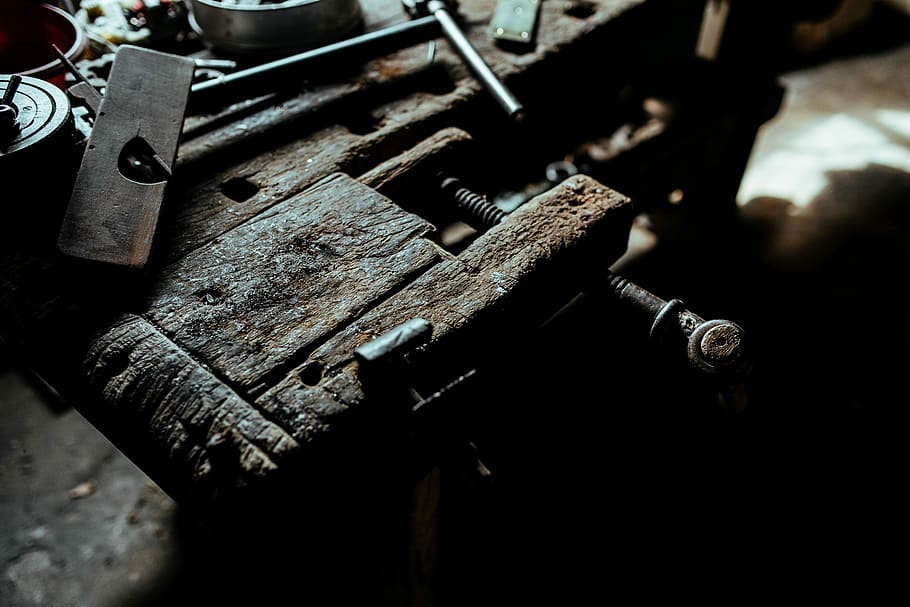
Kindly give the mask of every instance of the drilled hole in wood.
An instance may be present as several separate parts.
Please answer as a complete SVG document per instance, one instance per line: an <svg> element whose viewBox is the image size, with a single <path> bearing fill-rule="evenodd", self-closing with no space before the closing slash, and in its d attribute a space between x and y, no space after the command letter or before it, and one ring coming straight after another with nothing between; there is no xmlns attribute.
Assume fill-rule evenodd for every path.
<svg viewBox="0 0 910 607"><path fill-rule="evenodd" d="M343 125L346 128L353 134L358 135L367 135L374 132L379 128L381 121L369 112L364 113L356 113L346 116Z"/></svg>
<svg viewBox="0 0 910 607"><path fill-rule="evenodd" d="M435 95L445 95L455 90L455 83L450 75L443 69L436 69L428 70L422 74L418 81L418 90L422 92L429 93Z"/></svg>
<svg viewBox="0 0 910 607"><path fill-rule="evenodd" d="M323 366L319 363L308 363L299 371L298 376L303 384L310 386L316 386L322 378L323 370Z"/></svg>
<svg viewBox="0 0 910 607"><path fill-rule="evenodd" d="M593 15L597 11L597 6L594 2L582 1L578 1L573 3L570 7L566 9L565 14L578 19L586 19Z"/></svg>
<svg viewBox="0 0 910 607"><path fill-rule="evenodd" d="M239 202L244 202L256 194L259 190L259 186L251 182L244 178L239 177L235 177L221 184L220 189L223 194L232 200Z"/></svg>
<svg viewBox="0 0 910 607"><path fill-rule="evenodd" d="M208 305L214 305L219 302L222 297L222 293L218 289L209 288L207 289L203 289L194 293L195 296Z"/></svg>
<svg viewBox="0 0 910 607"><path fill-rule="evenodd" d="M128 352L122 351L108 357L105 361L104 371L107 377L114 378L125 372L130 367L130 357Z"/></svg>

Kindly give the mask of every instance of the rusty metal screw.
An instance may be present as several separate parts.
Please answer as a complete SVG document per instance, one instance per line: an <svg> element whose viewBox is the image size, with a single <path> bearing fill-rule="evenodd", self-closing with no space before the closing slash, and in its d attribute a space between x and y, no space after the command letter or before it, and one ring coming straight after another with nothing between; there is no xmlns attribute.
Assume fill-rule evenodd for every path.
<svg viewBox="0 0 910 607"><path fill-rule="evenodd" d="M751 356L747 334L739 325L728 320L716 319L707 321L687 309L681 300L675 299L666 301L621 276L608 272L607 283L609 292L620 301L629 304L646 313L652 318L649 336L654 342L662 342L674 331L679 331L688 340L687 349L689 363L695 368L726 383L739 383L751 369Z"/></svg>
<svg viewBox="0 0 910 607"><path fill-rule="evenodd" d="M729 321L717 319L704 322L696 328L689 337L689 359L695 364L703 368L708 372L713 372L717 370L738 369L741 359L746 355L746 335L741 327Z"/></svg>
<svg viewBox="0 0 910 607"><path fill-rule="evenodd" d="M441 176L442 181L440 189L456 203L457 207L462 213L466 222L476 228L486 230L502 222L508 217L507 213L490 202L484 197L463 186L462 182L458 178Z"/></svg>

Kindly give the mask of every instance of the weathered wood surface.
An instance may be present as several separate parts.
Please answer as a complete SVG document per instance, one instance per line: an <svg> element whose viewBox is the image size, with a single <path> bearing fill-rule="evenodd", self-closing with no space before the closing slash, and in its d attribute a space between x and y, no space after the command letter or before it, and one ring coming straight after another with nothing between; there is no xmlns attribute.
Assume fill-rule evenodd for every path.
<svg viewBox="0 0 910 607"><path fill-rule="evenodd" d="M294 201L226 235L224 244L217 241L199 250L195 262L169 268L167 295L153 293L144 317L126 316L97 337L85 362L86 373L103 406L118 412L121 422L147 429L171 469L190 476L176 481L187 486L201 481L211 470L209 446L229 439L238 458L232 488L242 479L261 478L301 445L326 444L326 438L345 446L364 432L383 434L383 401L372 402L361 381L352 350L415 315L428 319L435 327L432 340L421 355L444 365L475 350L477 364L508 351L513 342L579 289L585 275L622 252L632 217L630 201L591 179L579 175L519 208L508 220L483 235L459 256L440 255L424 237L426 225L404 214L390 226L377 226L388 206L381 198L359 215L359 228L349 221L344 239L359 241L334 249L334 266L316 263L304 253L319 242L304 242L303 255L283 259L250 242L258 235L266 242L294 242L295 235L286 233L295 209ZM274 298L258 299L256 288L245 289L244 277L269 279L283 263L305 293L308 279L320 284L306 295L285 299L293 290L282 286ZM349 184L349 178L334 174L295 200L312 202L328 189ZM358 246L387 231L398 236L380 243L388 249L365 261ZM216 302L206 301L224 268L237 268L236 282L223 287ZM275 368L286 372L258 398L252 388ZM369 281L385 271L393 275L408 262L416 273L395 280ZM352 431L351 417L360 414L381 420L375 426ZM338 317L338 297L363 298ZM221 299L243 308L229 315ZM292 339L294 322L302 325L301 337ZM495 338L486 341L481 333L495 329ZM203 260L218 260L216 273ZM346 263L355 266L347 273L337 270ZM376 265L358 277L364 263ZM295 359L302 341L306 356ZM402 250L405 261L393 259Z"/></svg>
<svg viewBox="0 0 910 607"><path fill-rule="evenodd" d="M442 130L403 153L375 167L358 178L364 184L395 200L399 200L406 195L407 189L426 192L432 192L437 173L442 170L453 171L464 162L464 158L471 153L473 140L467 132L456 128L448 128Z"/></svg>
<svg viewBox="0 0 910 607"><path fill-rule="evenodd" d="M316 415L295 416L296 411L344 410L365 398L357 381L353 350L410 318L422 317L434 325L432 342L414 356L433 356L432 350L446 351L446 357L481 365L512 351L510 345L546 318L553 305L573 295L600 260L616 258L624 249L632 214L628 199L588 178L579 176L521 206L507 221L485 233L458 257L438 264L325 343L282 382L256 400L257 405L297 433L306 433ZM317 397L324 387L308 385L306 368L322 368L323 382L341 402L331 404ZM453 363L451 373L460 368Z"/></svg>
<svg viewBox="0 0 910 607"><path fill-rule="evenodd" d="M621 0L543 2L535 51L518 56L497 48L485 35L494 0L467 0L458 8L480 53L538 117L517 132L504 126L505 117L441 40L435 65L427 65L425 47L408 49L345 72L343 82L310 83L310 90L230 120L181 144L158 258L145 282L123 299L121 282L74 272L55 257L46 236L2 257L6 288L0 294L1 337L9 347L62 383L99 422L112 439L140 463L154 465L157 480L177 495L190 490L216 492L301 467L316 445L351 444L353 420L369 416L368 434L383 432L383 410L363 389L352 353L357 346L415 315L434 322L433 342L414 357L444 380L450 363L466 364L492 357L577 291L585 274L610 262L624 250L632 211L629 202L601 184L580 176L538 197L455 256L433 244L428 211L446 204L426 184L439 167L472 166L487 182L514 177L527 151L553 155L569 130L580 130L603 100L589 93L600 80L559 81L558 76L591 70L592 50L617 53L611 68L617 89L638 69L671 70L686 49L671 44L664 55L654 49L654 37L665 31L689 31L698 3ZM213 460L233 460L229 474L213 474ZM627 55L643 48L653 51L633 65ZM147 439L138 447L131 439L140 434Z"/></svg>
<svg viewBox="0 0 910 607"><path fill-rule="evenodd" d="M230 383L246 391L286 368L297 357L306 354L351 319L359 316L390 292L397 290L440 258L440 249L422 237L435 229L426 220L405 212L389 200L343 174L333 174L294 198L288 199L167 267L160 275L150 295L146 317L170 337L220 373Z"/></svg>
<svg viewBox="0 0 910 607"><path fill-rule="evenodd" d="M117 322L88 350L85 365L89 382L102 387L100 394L104 402L137 427L141 427L148 440L163 450L169 463L179 462L182 472L192 484L204 483L211 472L211 453L215 446L227 441L238 459L237 469L246 477L261 477L275 471L281 460L298 447L297 441L280 427L270 421L182 348L166 337L153 325L139 316L125 315Z"/></svg>
<svg viewBox="0 0 910 607"><path fill-rule="evenodd" d="M657 3L640 0L601 0L597 2L554 0L542 3L534 51L519 55L503 50L487 37L486 27L495 7L494 0L470 0L460 3L458 11L470 39L494 72L513 90L530 114L520 131L511 128L506 117L441 37L433 64L428 64L426 45L406 49L338 73L343 82L321 79L299 95L288 95L181 145L177 163L184 192L174 198L177 212L166 249L169 260L185 254L285 197L294 195L329 172L341 171L356 177L446 128L456 126L483 140L484 147L502 151L498 158L504 170L514 170L509 155L518 163L529 148L543 150L573 134L588 132L609 110L609 96L636 79L660 81L686 63L692 51L701 13L698 1L678 0ZM259 190L249 198L238 202L220 193L223 184L234 178L250 179ZM387 20L403 13L398 1L385 0L370 9ZM604 68L606 78L597 75L596 68Z"/></svg>

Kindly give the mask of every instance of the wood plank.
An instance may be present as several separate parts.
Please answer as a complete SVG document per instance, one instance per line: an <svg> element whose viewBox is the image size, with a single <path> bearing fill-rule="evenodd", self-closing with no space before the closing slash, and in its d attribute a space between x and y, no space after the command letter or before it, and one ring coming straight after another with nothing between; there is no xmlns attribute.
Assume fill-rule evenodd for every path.
<svg viewBox="0 0 910 607"><path fill-rule="evenodd" d="M412 102L399 105L373 132L355 135L343 124L325 125L288 142L271 140L271 147L262 147L251 159L242 153L234 156L227 166L205 171L207 178L201 183L187 183L177 198L174 224L166 237L168 261L173 260L202 245L254 215L289 197L293 196L332 172L343 172L355 177L410 148L448 126L445 113L464 103L466 91L458 90L446 95L429 97L416 107ZM267 132L271 127L259 121L264 115L234 126L241 129L243 152L256 148L255 131ZM234 180L247 181L251 194L247 197L232 197L226 194L225 185ZM187 165L180 164L181 180L191 182L198 160ZM285 115L293 100L272 109L276 114ZM218 141L219 151L230 146L230 137ZM362 107L349 111L368 113ZM294 128L284 125L292 133Z"/></svg>
<svg viewBox="0 0 910 607"><path fill-rule="evenodd" d="M539 29L534 51L517 55L500 48L487 38L486 25L495 8L494 0L474 0L458 4L467 33L478 51L534 114L517 134L507 130L497 107L441 38L433 65L428 65L423 44L338 72L344 82L313 81L299 95L274 99L273 103L181 145L177 164L185 189L175 207L180 209L167 244L170 261L205 243L286 196L294 194L331 172L341 171L356 177L444 128L455 126L467 131L487 148L499 150L501 170L518 173L524 151L554 149L554 157L565 153L558 142L586 133L607 116L606 98L630 82L643 79L661 81L687 61L687 43L694 45L700 11L685 1L657 3L640 0L602 0L584 3L562 0L542 4ZM234 178L250 179L261 191L241 203L219 194L222 184ZM586 69L593 49L606 57L597 70ZM654 39L669 47L655 50ZM385 12L401 10L397 2ZM645 27L653 36L641 36Z"/></svg>
<svg viewBox="0 0 910 607"><path fill-rule="evenodd" d="M210 473L209 449L214 433L228 433L238 447L230 451L228 468L247 478L267 479L282 473L282 466L323 466L319 455L301 459L303 445L363 456L370 435L375 441L397 417L394 404L369 398L360 380L353 349L415 315L434 322L433 340L413 359L433 362L443 377L467 352L476 364L501 355L529 332L528 319L538 319L557 301L564 301L580 289L589 273L614 260L625 248L632 206L627 199L589 178L579 175L522 206L507 221L487 232L459 256L432 265L380 303L375 301L361 319L353 314L301 361L290 358L285 333L306 334L310 320L337 312L328 308L333 292L315 303L293 289L271 288L270 297L282 307L240 307L258 301L242 277L221 296L236 306L204 302L195 289L206 289L237 270L237 256L247 255L261 265L275 251L254 245L257 227L239 228L231 245L240 249L212 247L206 256L217 264L172 269L172 292L159 294L146 319L126 314L96 337L83 365L91 392L100 398L99 409L117 417L121 426L136 428L153 438L152 452L145 457L165 462L163 468L181 491L189 491ZM273 387L252 401L232 387L231 367L247 365L244 355L270 361L273 366L295 362ZM270 335L271 345L261 353L248 346L249 337L231 322L235 318L253 332L257 322L286 329ZM350 185L348 176L334 176L322 184L328 188ZM372 221L384 222L381 205L373 207ZM352 423L367 414L375 424ZM412 219L398 219L418 229L424 226ZM276 217L295 217L290 207ZM306 309L296 316L291 310L298 304ZM340 272L328 271L328 276L340 281ZM529 299L528 288L541 297ZM551 296L541 295L544 283Z"/></svg>
<svg viewBox="0 0 910 607"><path fill-rule="evenodd" d="M275 206L217 240L164 269L149 296L147 318L188 351L217 370L231 384L244 391L286 369L288 365L326 339L332 333L439 260L440 250L424 236L434 229L427 221L405 212L384 197L344 174L333 174L300 195Z"/></svg>
<svg viewBox="0 0 910 607"><path fill-rule="evenodd" d="M299 449L299 443L145 320L135 315L124 315L96 338L87 352L84 364L96 400L91 408L118 424L118 434L126 437L133 431L151 444L151 453L159 459L152 469L166 471L167 478L156 479L170 490L182 496L214 491L217 486L222 491L266 478ZM129 442L120 445L132 457L146 462L151 454L138 452ZM218 459L216 452L227 453L228 457Z"/></svg>
<svg viewBox="0 0 910 607"><path fill-rule="evenodd" d="M360 383L353 350L411 318L420 317L432 322L434 329L430 343L420 348L411 358L426 371L429 382L457 372L465 364L483 365L522 345L528 334L551 313L581 290L594 273L612 263L625 249L634 212L630 200L588 177L578 175L520 207L506 221L488 231L456 257L437 264L314 350L295 370L254 402L296 436L312 428L312 419L324 419L325 410L344 411L350 417L368 397ZM314 381L310 370L321 369L322 380Z"/></svg>
<svg viewBox="0 0 910 607"><path fill-rule="evenodd" d="M471 150L473 140L469 134L461 129L451 127L442 130L402 153L378 165L358 178L363 183L392 199L400 202L408 190L414 191L433 192L438 186L437 172L444 169L458 173L457 167L463 165L465 157Z"/></svg>

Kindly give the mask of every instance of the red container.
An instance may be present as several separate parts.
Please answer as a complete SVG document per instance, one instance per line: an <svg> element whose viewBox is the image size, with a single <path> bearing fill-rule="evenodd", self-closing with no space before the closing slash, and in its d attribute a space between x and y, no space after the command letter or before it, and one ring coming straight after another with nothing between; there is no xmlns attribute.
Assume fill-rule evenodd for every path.
<svg viewBox="0 0 910 607"><path fill-rule="evenodd" d="M23 0L0 0L0 73L26 75L49 81L62 89L66 88L65 80L66 68L54 52L51 45L56 45L73 63L81 58L86 49L87 41L84 31L71 15L61 9L49 4L37 4Z"/></svg>

